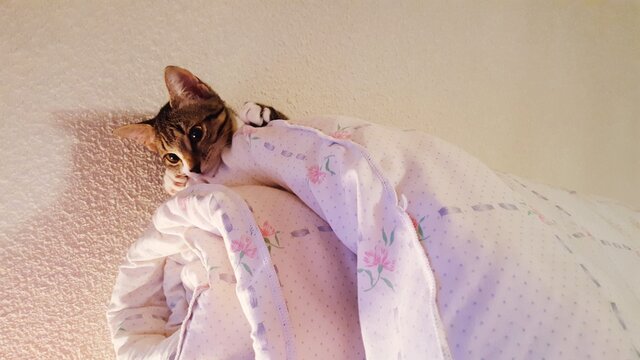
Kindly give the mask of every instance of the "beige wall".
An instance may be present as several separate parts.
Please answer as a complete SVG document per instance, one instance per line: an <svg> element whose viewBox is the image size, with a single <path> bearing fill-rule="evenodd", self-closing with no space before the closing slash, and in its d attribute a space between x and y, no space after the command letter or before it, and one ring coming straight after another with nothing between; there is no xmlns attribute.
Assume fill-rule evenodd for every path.
<svg viewBox="0 0 640 360"><path fill-rule="evenodd" d="M162 67L168 63L186 66L216 86L227 100L236 104L250 98L273 102L292 114L345 113L388 124L425 129L464 148L498 170L515 173L547 183L611 197L640 207L640 148L637 144L640 130L640 1L429 2L425 1L329 4L291 6L284 2L192 2L185 6L139 1L134 4L100 5L25 2L5 8L2 74L7 91L15 80L31 83L27 94L8 94L7 104L15 104L15 95L27 101L45 96L45 102L24 110L92 108L154 110L165 98L161 80ZM55 104L49 103L53 92L58 93Z"/></svg>
<svg viewBox="0 0 640 360"><path fill-rule="evenodd" d="M295 6L288 1L189 1L188 5L146 0L101 2L26 1L0 4L0 146L3 152L0 181L0 240L2 245L0 273L6 286L2 291L4 322L15 327L0 339L0 348L12 350L18 359L39 353L59 354L70 349L78 358L107 358L111 355L103 315L118 261L162 197L157 169L141 151L121 148L122 144L108 135L113 126L153 112L166 100L161 71L167 63L185 66L210 83L233 105L251 99L272 103L292 116L325 113L349 114L381 123L426 130L462 147L496 169L583 192L609 196L640 208L640 3L636 1L486 1L324 2Z"/></svg>

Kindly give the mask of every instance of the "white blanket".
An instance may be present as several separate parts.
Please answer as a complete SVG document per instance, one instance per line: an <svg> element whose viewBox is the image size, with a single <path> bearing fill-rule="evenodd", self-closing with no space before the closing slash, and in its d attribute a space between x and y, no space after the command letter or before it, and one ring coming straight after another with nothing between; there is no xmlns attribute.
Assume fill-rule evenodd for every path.
<svg viewBox="0 0 640 360"><path fill-rule="evenodd" d="M259 129L245 127L238 132L217 176L207 181L228 185L193 185L162 206L154 216L154 225L130 250L127 263L121 267L108 316L117 353L123 359L153 354L166 359L173 354L180 358L355 358L363 350L369 359L526 358L633 358L639 346L638 281L615 279L611 268L638 272L639 213L619 209L629 220L628 237L616 238L615 243L630 248L621 258L585 257L585 247L574 243L573 239L593 240L590 246L595 252L598 245L592 230L574 231L580 225L579 210L544 198L539 191L524 190L515 178L498 175L460 150L428 135L391 129L350 118L336 117L298 120L307 128L280 121ZM259 228L258 212L253 215L235 187L251 183L282 188L295 195L297 210L290 215L326 222L334 232L333 243L341 244L319 260L301 265L311 276L285 284L286 275L274 269L286 266L292 257L277 258L278 245ZM304 338L311 319L292 310L312 297L304 291L307 284L330 294L327 301L346 313L354 313L357 298L358 318L330 317L332 306L327 303L311 327L336 326L339 337L321 333ZM317 279L331 269L334 279L352 276L352 295L347 295L349 280L337 288ZM275 202L254 188L243 196L251 205ZM338 256L347 259L340 268L331 267L327 261ZM329 354L327 349L337 349L336 338L353 346ZM220 289L222 278L235 285L235 293ZM276 205L270 210L281 220L286 209ZM308 255L309 249L298 247L295 253ZM602 227L602 236L614 236L608 228ZM225 337L233 329L235 342ZM245 353L250 343L254 353ZM293 248L294 238L285 241Z"/></svg>

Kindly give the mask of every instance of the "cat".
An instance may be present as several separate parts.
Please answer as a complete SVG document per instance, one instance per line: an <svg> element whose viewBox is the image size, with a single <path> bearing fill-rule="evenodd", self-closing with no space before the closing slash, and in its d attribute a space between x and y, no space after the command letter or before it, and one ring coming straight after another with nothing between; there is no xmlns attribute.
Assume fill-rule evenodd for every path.
<svg viewBox="0 0 640 360"><path fill-rule="evenodd" d="M249 102L245 103L239 114L229 107L211 87L187 70L176 66L166 66L164 77L170 100L163 106L155 117L139 123L122 126L114 130L114 134L124 138L131 139L143 145L148 149L159 154L166 169L163 178L163 187L171 196L186 187L189 178L198 178L202 176L211 176L216 173L221 163L221 155L224 148L230 146L232 137L241 122L256 127L266 126L270 121L278 119L288 120L287 116L270 106Z"/></svg>

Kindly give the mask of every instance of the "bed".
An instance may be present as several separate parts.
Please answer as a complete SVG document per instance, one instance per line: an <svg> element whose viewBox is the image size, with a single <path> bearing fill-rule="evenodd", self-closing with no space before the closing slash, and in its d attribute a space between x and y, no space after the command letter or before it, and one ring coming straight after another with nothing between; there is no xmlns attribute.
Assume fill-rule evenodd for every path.
<svg viewBox="0 0 640 360"><path fill-rule="evenodd" d="M107 316L117 358L200 359L299 359L318 358L347 359L542 359L627 359L640 358L640 227L640 213L614 203L544 186L507 174L496 173L460 149L428 134L394 129L352 118L333 116L273 122L265 128L242 127L234 137L231 149L223 154L224 165L215 177L197 181L158 208L147 231L133 244L120 268Z"/></svg>

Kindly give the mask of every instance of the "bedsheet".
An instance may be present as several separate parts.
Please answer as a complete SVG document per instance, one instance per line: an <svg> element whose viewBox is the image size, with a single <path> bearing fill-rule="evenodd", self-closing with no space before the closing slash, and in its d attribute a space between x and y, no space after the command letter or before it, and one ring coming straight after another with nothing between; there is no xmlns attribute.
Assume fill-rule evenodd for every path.
<svg viewBox="0 0 640 360"><path fill-rule="evenodd" d="M283 293L257 222L232 189L237 186L252 184L281 188L290 193L327 223L338 241L352 254L361 343L368 359L524 358L633 358L638 356L638 282L631 275L638 272L638 213L621 207L609 208L599 203L551 199L551 191L537 189L518 178L496 173L461 150L441 140L419 132L397 130L346 117L301 118L295 124L277 121L264 128L243 127L234 137L231 149L223 154L224 165L214 178L199 181L226 185L193 185L159 209L147 238L191 244L192 229L221 238L230 264L245 264L232 269L237 282L235 292L250 333L255 358L311 358L296 341ZM186 355L185 341L197 296L190 294L186 313L179 313L181 330L151 336L127 332L129 321L153 318L165 324L167 305L151 302L166 313L128 314L131 309L146 309L150 303L132 304L127 294L151 287L159 295L166 291L157 281L163 273L154 269L154 280L138 274L144 267L130 262L122 267L109 314L117 351L123 359L139 351L154 351L165 345L162 355ZM131 250L143 257L154 249L134 246ZM135 277L139 286L125 291L122 285ZM252 299L257 299L261 307L252 308ZM602 246L612 248L603 257ZM190 246L195 253L205 246ZM257 195L249 201L260 201Z"/></svg>

